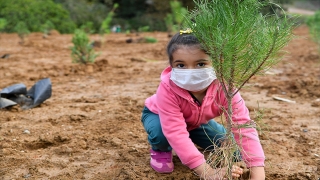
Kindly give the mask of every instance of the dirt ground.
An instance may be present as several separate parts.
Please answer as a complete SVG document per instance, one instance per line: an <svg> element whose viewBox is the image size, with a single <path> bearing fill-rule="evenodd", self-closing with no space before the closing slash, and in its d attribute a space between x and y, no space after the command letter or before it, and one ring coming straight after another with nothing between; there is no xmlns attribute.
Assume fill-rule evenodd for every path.
<svg viewBox="0 0 320 180"><path fill-rule="evenodd" d="M165 48L169 39L166 33L155 32L136 35L132 33L131 38L136 39L146 36L152 36L158 39L157 43L125 43L130 36L123 34L111 34L106 36L103 45L94 48L100 54L92 66L86 66L72 63L70 52L72 35L62 35L55 33L44 39L41 33L32 33L24 45L19 44L18 34L0 34L0 55L10 54L9 58L0 58L0 89L19 83L24 83L28 89L37 81L43 78L51 78L53 96L38 107L28 110L21 110L19 106L0 110L0 180L25 179L95 179L146 180L151 179L182 180L199 179L174 156L175 171L171 174L158 174L149 167L149 147L146 134L140 121L141 112L145 99L156 91L162 69L168 65ZM263 119L258 123L262 129L260 137L266 156L266 172L268 180L317 180L320 176L320 60L316 44L310 40L307 27L302 25L294 30L296 37L285 49L288 53L286 57L263 76L254 76L241 92L254 119L258 109L264 113ZM295 101L295 103L276 100L275 96ZM91 35L91 40L100 41L99 35Z"/></svg>

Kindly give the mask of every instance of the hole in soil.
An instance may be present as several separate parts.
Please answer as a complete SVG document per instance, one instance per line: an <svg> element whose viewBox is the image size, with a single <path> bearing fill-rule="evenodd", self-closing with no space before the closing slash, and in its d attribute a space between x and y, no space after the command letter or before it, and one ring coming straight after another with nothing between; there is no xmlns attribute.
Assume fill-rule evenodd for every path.
<svg viewBox="0 0 320 180"><path fill-rule="evenodd" d="M54 143L48 142L32 142L27 144L26 143L26 147L30 150L32 150L43 149L54 145Z"/></svg>

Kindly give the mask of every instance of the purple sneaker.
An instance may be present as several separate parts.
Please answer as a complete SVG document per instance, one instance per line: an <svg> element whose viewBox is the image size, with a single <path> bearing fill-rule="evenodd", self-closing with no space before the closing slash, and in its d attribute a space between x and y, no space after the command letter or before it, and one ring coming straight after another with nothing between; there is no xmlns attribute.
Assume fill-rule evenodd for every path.
<svg viewBox="0 0 320 180"><path fill-rule="evenodd" d="M174 167L174 165L172 161L172 152L155 151L151 149L150 152L151 157L150 164L152 168L156 171L160 173L170 173L173 171Z"/></svg>

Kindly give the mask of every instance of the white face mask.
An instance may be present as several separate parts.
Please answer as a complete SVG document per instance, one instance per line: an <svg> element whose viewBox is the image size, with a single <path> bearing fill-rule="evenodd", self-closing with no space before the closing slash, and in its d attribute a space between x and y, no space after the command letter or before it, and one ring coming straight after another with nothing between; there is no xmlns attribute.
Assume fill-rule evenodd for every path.
<svg viewBox="0 0 320 180"><path fill-rule="evenodd" d="M195 92L200 91L206 88L216 79L216 75L213 68L209 68L193 69L188 69L172 68L171 75L170 79L178 86L189 91Z"/></svg>

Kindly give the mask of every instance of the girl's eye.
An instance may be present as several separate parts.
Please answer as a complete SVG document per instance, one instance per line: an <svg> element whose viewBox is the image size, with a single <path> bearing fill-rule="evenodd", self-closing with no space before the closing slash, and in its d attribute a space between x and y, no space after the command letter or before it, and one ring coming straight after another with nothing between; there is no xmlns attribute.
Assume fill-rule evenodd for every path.
<svg viewBox="0 0 320 180"><path fill-rule="evenodd" d="M177 64L176 67L179 68L183 68L184 66L184 64Z"/></svg>
<svg viewBox="0 0 320 180"><path fill-rule="evenodd" d="M204 63L198 63L198 67L203 67L207 65Z"/></svg>

